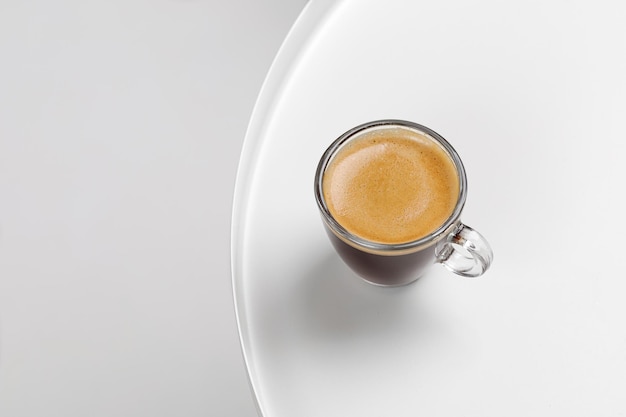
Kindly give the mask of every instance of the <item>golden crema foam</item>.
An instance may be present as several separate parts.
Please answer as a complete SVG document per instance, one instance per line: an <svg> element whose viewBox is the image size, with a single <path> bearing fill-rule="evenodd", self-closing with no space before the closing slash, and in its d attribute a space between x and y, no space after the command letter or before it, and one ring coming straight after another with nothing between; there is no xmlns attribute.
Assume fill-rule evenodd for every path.
<svg viewBox="0 0 626 417"><path fill-rule="evenodd" d="M387 244L398 244L417 240L430 234L440 227L453 213L459 197L459 178L454 163L443 148L437 142L425 135L405 129L395 128L368 132L344 145L330 161L323 178L323 195L329 210L335 220L351 233L369 241Z"/></svg>

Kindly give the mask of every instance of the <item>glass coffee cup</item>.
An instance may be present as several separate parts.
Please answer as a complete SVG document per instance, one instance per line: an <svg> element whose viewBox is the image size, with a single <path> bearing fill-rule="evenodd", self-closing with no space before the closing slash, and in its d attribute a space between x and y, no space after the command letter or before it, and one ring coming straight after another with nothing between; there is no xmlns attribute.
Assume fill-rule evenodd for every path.
<svg viewBox="0 0 626 417"><path fill-rule="evenodd" d="M464 167L456 151L443 137L425 126L402 120L380 120L363 124L347 131L332 143L320 158L315 177L315 197L328 236L339 255L350 268L368 282L383 286L406 285L418 279L434 264L440 263L456 274L468 277L481 276L489 267L494 256L487 240L460 220L467 193L467 180Z"/></svg>

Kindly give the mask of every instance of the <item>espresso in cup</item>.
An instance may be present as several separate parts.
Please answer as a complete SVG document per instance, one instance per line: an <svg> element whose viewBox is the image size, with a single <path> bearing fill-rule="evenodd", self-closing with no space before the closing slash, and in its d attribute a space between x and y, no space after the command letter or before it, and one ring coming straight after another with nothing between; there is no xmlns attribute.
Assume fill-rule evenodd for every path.
<svg viewBox="0 0 626 417"><path fill-rule="evenodd" d="M360 125L346 132L331 144L319 162L315 178L315 196L328 236L341 257L356 273L369 282L387 286L402 285L415 281L434 263L441 263L457 274L467 276L481 276L490 265L493 254L487 242L479 233L460 222L460 215L466 199L467 181L463 165L457 153L449 143L434 131L416 123L398 120L381 120Z"/></svg>
<svg viewBox="0 0 626 417"><path fill-rule="evenodd" d="M323 195L329 210L334 219L352 234L372 242L388 244L399 244L417 240L430 234L442 225L452 214L459 198L459 177L453 161L443 148L431 138L419 132L403 129L393 128L389 130L368 132L339 149L330 162L323 176Z"/></svg>

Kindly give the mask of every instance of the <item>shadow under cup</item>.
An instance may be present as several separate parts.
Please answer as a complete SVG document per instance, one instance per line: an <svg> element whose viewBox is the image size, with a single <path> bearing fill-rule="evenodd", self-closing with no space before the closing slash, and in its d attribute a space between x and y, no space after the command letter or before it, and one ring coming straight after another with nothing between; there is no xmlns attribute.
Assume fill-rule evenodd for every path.
<svg viewBox="0 0 626 417"><path fill-rule="evenodd" d="M481 275L488 269L493 257L492 251L487 242L480 234L461 222L460 217L466 199L467 189L466 173L460 158L451 145L441 136L427 127L411 122L399 120L381 120L363 124L348 131L332 143L322 156L318 165L315 177L315 196L326 231L334 247L342 259L351 269L368 282L384 286L396 286L409 284L423 275L429 267L436 263L441 263L453 272L463 276L474 277ZM459 182L459 192L457 201L452 213L444 223L427 235L417 240L395 244L381 243L367 240L349 231L336 220L331 213L324 198L323 187L324 174L338 152L348 143L371 133L384 135L385 131L398 131L398 129L425 137L439 145L454 164Z"/></svg>

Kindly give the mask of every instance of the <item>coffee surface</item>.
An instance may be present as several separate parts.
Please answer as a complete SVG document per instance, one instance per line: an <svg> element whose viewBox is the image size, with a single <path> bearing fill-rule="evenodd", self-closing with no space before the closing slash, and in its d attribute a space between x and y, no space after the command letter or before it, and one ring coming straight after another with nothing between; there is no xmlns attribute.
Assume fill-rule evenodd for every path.
<svg viewBox="0 0 626 417"><path fill-rule="evenodd" d="M459 196L459 180L455 165L443 148L432 139L418 133L400 128L366 133L343 146L329 163L323 178L323 195L331 214L342 226L353 234L370 241L389 244L405 243L419 239L433 232L447 220L454 210Z"/></svg>

